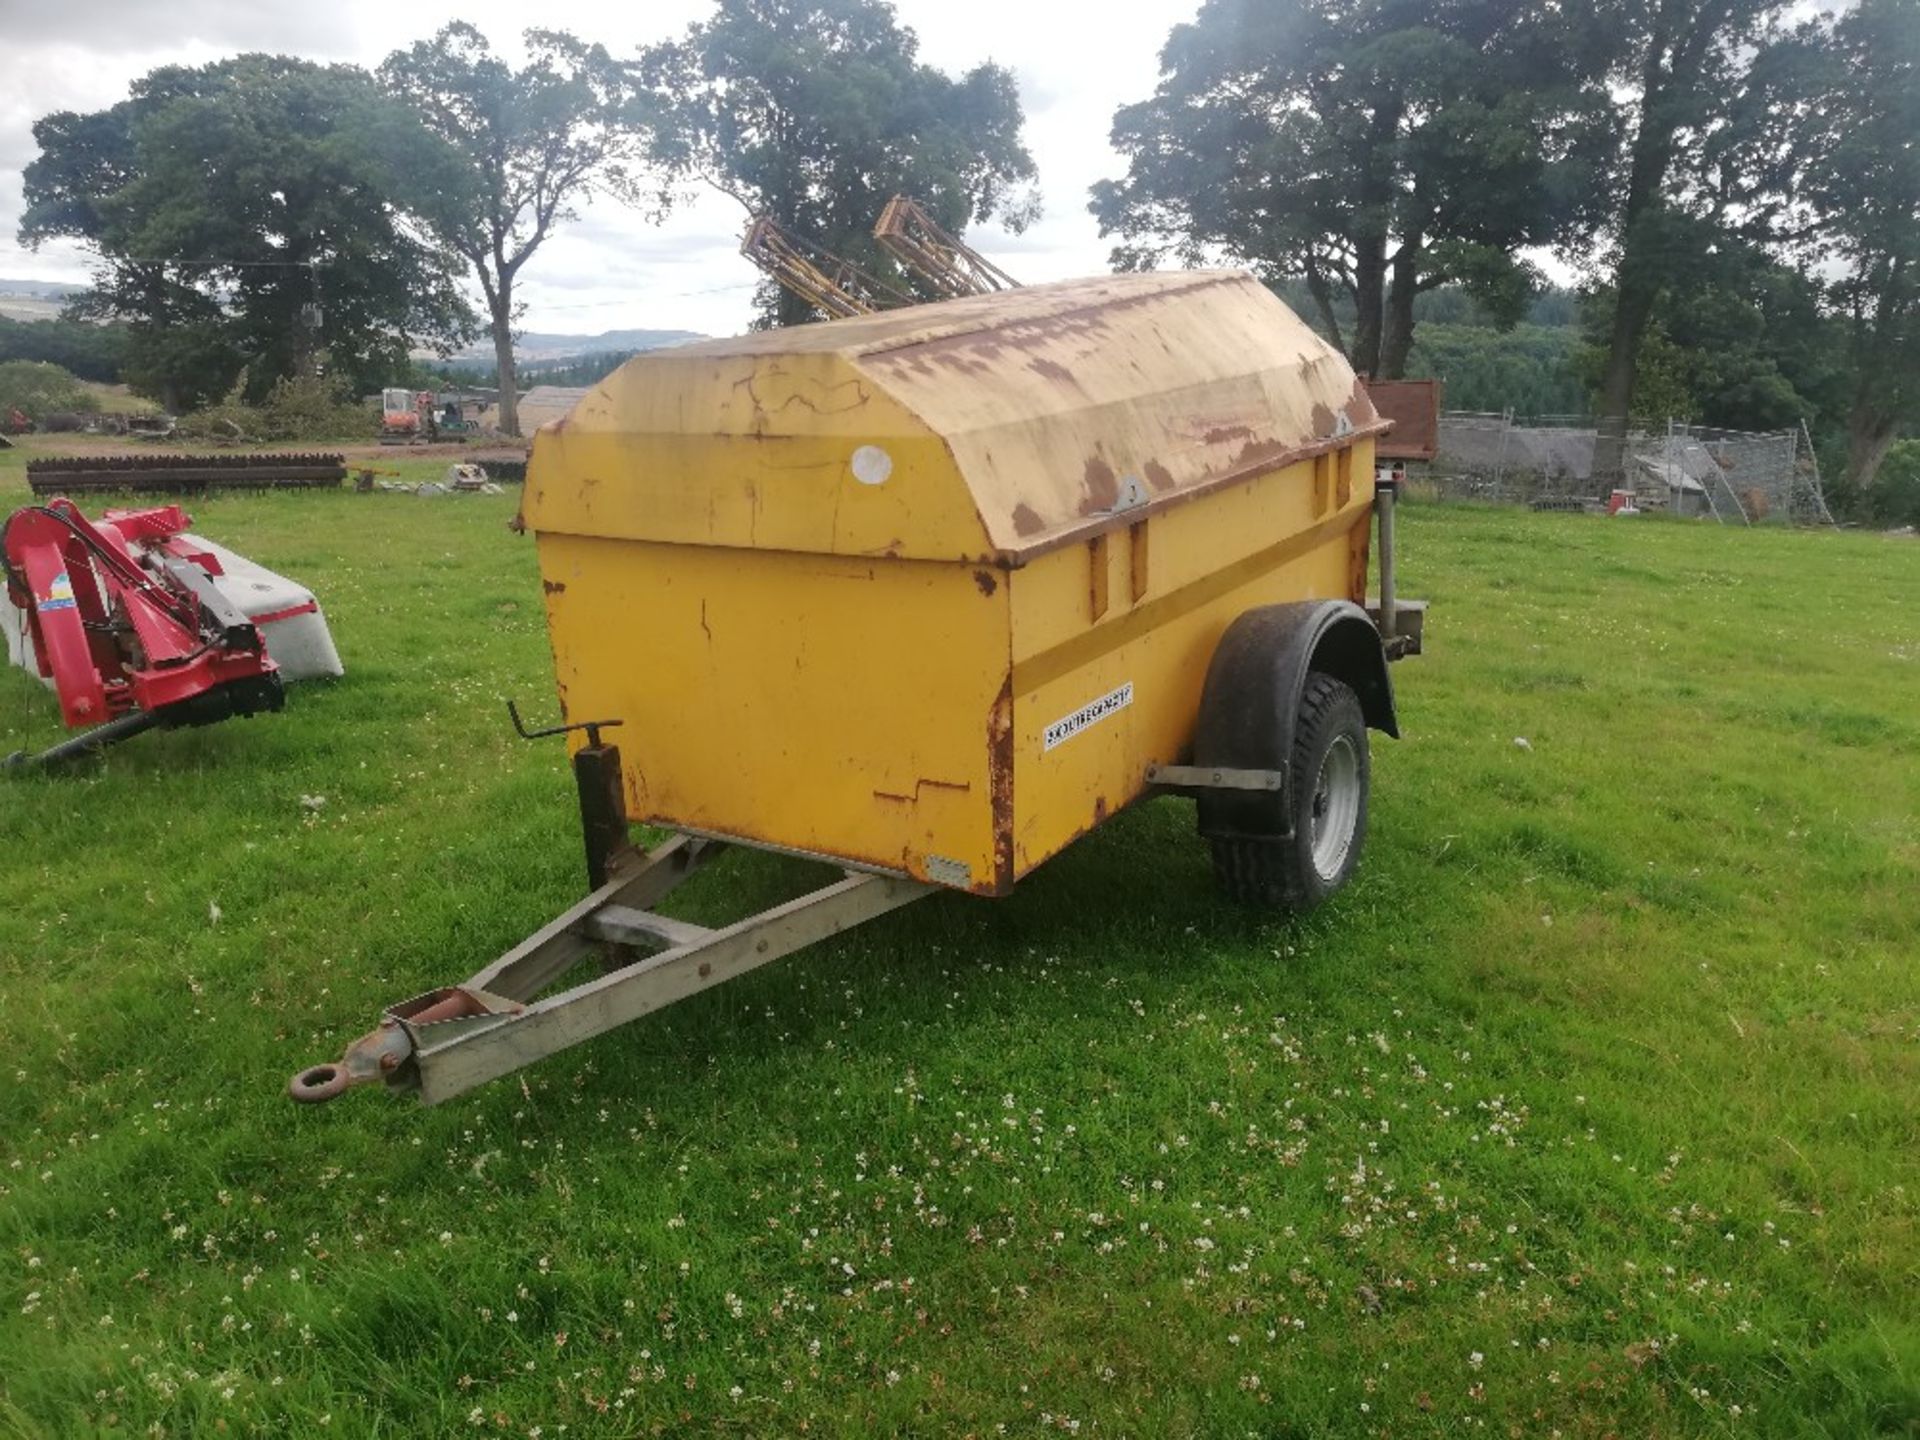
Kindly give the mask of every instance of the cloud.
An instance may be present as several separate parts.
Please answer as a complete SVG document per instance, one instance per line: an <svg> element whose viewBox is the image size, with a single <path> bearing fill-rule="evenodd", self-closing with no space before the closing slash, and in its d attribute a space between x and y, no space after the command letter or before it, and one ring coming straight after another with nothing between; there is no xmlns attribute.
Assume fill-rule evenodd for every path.
<svg viewBox="0 0 1920 1440"><path fill-rule="evenodd" d="M15 0L8 8L4 40L14 53L43 43L84 44L97 55L142 54L202 44L224 54L258 50L326 56L349 54L360 48L358 18L351 6L264 3L260 0L151 0Z"/></svg>
<svg viewBox="0 0 1920 1440"><path fill-rule="evenodd" d="M10 244L21 206L19 170L36 155L31 122L54 109L99 109L123 97L132 81L162 63L201 63L249 49L371 65L443 24L444 12L399 12L386 0L348 0L295 6L259 0L12 0L0 56L0 275L85 281L87 257L77 246L50 245L31 255ZM1086 210L1087 186L1120 170L1106 139L1115 107L1150 93L1157 76L1157 55L1172 25L1191 17L1199 0L1132 0L1124 5L1037 4L1032 0L895 0L901 19L918 32L921 60L957 73L989 59L1011 68L1019 80L1045 208L1043 218L1020 237L983 225L971 239L1025 281L1104 271L1108 247ZM727 334L748 324L757 272L736 254L744 218L731 200L702 194L658 226L612 202L595 203L540 250L523 274L527 329L584 332L616 326L673 326ZM558 23L624 57L709 12L709 0L659 0L645 8L604 0L582 0L552 18L508 0L469 0L458 10L510 56L528 25Z"/></svg>

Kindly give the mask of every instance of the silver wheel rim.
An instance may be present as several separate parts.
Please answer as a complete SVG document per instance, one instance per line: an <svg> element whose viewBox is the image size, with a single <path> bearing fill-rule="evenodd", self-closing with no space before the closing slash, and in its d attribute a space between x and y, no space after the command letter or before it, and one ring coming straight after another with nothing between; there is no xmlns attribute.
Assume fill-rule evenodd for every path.
<svg viewBox="0 0 1920 1440"><path fill-rule="evenodd" d="M1320 880L1328 884L1338 879L1346 865L1353 846L1360 808L1360 767L1357 747L1349 734L1336 735L1323 755L1312 793L1310 827L1312 862Z"/></svg>

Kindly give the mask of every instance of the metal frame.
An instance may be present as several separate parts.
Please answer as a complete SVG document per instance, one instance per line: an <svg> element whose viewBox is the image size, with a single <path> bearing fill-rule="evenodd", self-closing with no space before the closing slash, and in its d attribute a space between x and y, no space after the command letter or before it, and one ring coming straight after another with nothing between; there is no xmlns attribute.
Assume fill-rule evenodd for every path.
<svg viewBox="0 0 1920 1440"><path fill-rule="evenodd" d="M852 872L818 889L725 927L708 928L654 913L651 908L725 848L724 844L678 834L644 855L629 850L604 885L458 985L429 992L389 1008L379 1025L350 1045L340 1061L303 1070L289 1084L291 1098L308 1104L331 1100L352 1087L381 1081L390 1089L416 1091L423 1103L434 1104L900 907L939 888L896 878ZM602 973L542 999L539 993L597 954L604 957Z"/></svg>
<svg viewBox="0 0 1920 1440"><path fill-rule="evenodd" d="M786 289L830 318L844 318L913 303L913 298L853 263L789 232L770 215L755 216L743 238L739 252Z"/></svg>
<svg viewBox="0 0 1920 1440"><path fill-rule="evenodd" d="M940 226L923 206L906 194L897 194L888 201L873 229L874 238L897 262L931 286L943 299L1020 288L1010 275Z"/></svg>

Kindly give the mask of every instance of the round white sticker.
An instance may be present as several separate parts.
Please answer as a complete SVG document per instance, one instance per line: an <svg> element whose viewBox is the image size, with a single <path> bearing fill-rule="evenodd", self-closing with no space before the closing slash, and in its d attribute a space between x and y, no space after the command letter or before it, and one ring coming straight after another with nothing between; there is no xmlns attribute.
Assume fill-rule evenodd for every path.
<svg viewBox="0 0 1920 1440"><path fill-rule="evenodd" d="M851 469L856 480L865 485L876 486L885 482L891 476L892 460L887 451L878 446L862 445L855 450L851 458Z"/></svg>

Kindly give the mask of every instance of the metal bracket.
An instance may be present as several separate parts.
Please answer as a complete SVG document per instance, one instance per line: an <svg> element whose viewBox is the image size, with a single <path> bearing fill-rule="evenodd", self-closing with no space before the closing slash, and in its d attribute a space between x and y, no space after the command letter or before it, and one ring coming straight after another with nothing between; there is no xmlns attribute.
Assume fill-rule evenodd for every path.
<svg viewBox="0 0 1920 1440"><path fill-rule="evenodd" d="M1383 635L1383 645L1390 661L1422 653L1425 622L1429 601L1400 599L1395 604L1396 616L1393 635ZM1376 598L1369 598L1366 608L1378 627L1381 622L1380 601Z"/></svg>
<svg viewBox="0 0 1920 1440"><path fill-rule="evenodd" d="M1180 765L1149 765L1147 772L1147 783L1160 788L1182 792L1208 790L1231 790L1277 792L1284 790L1286 781L1284 772L1274 770Z"/></svg>

